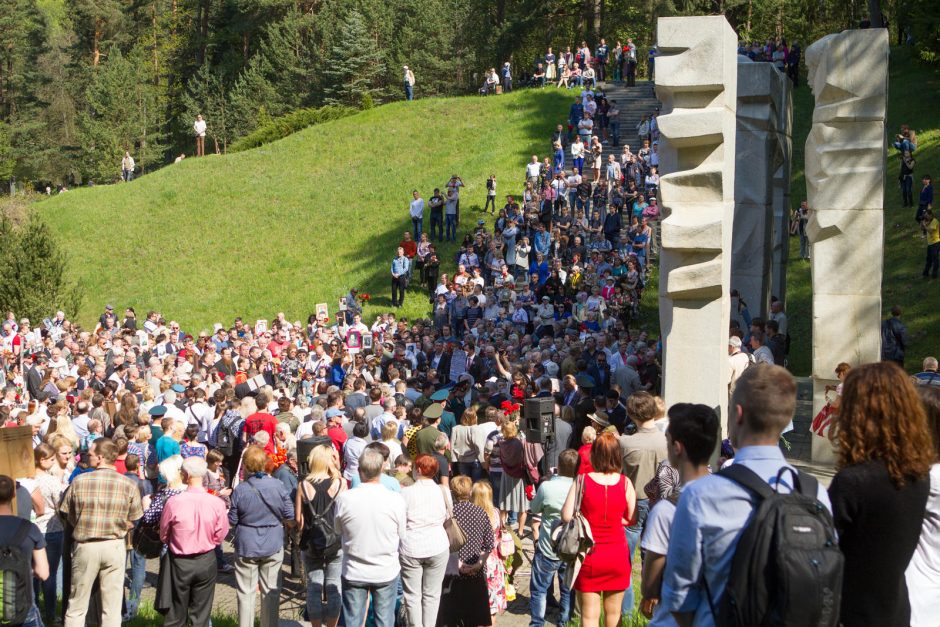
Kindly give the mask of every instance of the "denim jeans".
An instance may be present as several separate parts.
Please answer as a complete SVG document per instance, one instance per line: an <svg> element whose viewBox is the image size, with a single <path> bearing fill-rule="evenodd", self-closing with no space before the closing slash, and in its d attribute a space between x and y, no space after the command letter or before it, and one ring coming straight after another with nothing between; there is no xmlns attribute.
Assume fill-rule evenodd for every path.
<svg viewBox="0 0 940 627"><path fill-rule="evenodd" d="M418 218L412 217L411 220L413 227L413 240L419 240L422 232L423 226L423 218Z"/></svg>
<svg viewBox="0 0 940 627"><path fill-rule="evenodd" d="M55 617L57 597L57 575L62 556L64 539L64 531L45 533L46 551L49 567L49 575L44 582L34 578L33 586L35 601L38 607L39 603L40 589L43 594L43 615L48 619Z"/></svg>
<svg viewBox="0 0 940 627"><path fill-rule="evenodd" d="M432 210L430 217L430 239L437 239L438 242L443 241L444 237L443 215L440 213L436 213Z"/></svg>
<svg viewBox="0 0 940 627"><path fill-rule="evenodd" d="M35 604L29 611L25 620L20 627L45 627L38 608Z"/></svg>
<svg viewBox="0 0 940 627"><path fill-rule="evenodd" d="M493 493L494 502L494 506L499 502L500 498L500 482L502 474L501 469L500 471L489 471L489 480L491 484Z"/></svg>
<svg viewBox="0 0 940 627"><path fill-rule="evenodd" d="M313 621L325 622L340 615L342 604L341 571L342 567L342 550L331 560L323 564L313 562L305 556L305 562L307 573L307 593L306 602L308 614L308 620Z"/></svg>
<svg viewBox="0 0 940 627"><path fill-rule="evenodd" d="M413 100L413 87L408 81L403 82L406 100L410 101Z"/></svg>
<svg viewBox="0 0 940 627"><path fill-rule="evenodd" d="M530 590L530 627L541 627L545 624L546 597L551 588L555 574L558 574L560 597L559 601L560 609L559 625L565 625L570 619L570 603L571 593L569 589L563 585L566 568L566 564L560 561L547 558L540 551L536 550L531 567Z"/></svg>
<svg viewBox="0 0 940 627"><path fill-rule="evenodd" d="M583 156L578 158L574 158L572 168L577 170L579 175L583 174L583 168L584 160ZM573 207L574 200L577 195L577 191L573 192L569 192L570 203Z"/></svg>
<svg viewBox="0 0 940 627"><path fill-rule="evenodd" d="M457 231L457 215L448 214L445 216L446 224L446 241L456 241Z"/></svg>
<svg viewBox="0 0 940 627"><path fill-rule="evenodd" d="M363 624L368 605L367 601L371 593L372 602L371 606L375 617L375 627L393 627L395 623L395 614L400 578L396 576L392 581L381 583L353 582L343 579L341 583L342 589L343 623L348 627L358 627Z"/></svg>
<svg viewBox="0 0 940 627"><path fill-rule="evenodd" d="M145 582L146 576L146 560L143 555L134 549L130 549L128 553L130 564L130 568L128 572L128 591L125 606L124 620L129 620L137 615L140 602L141 592Z"/></svg>
<svg viewBox="0 0 940 627"><path fill-rule="evenodd" d="M474 482L483 477L483 468L479 461L475 461L473 462L457 462L457 467L459 475L470 477Z"/></svg>
<svg viewBox="0 0 940 627"><path fill-rule="evenodd" d="M636 550L640 542L641 537L650 508L648 499L638 499L636 503L636 520L635 524L625 529L626 536L631 564ZM634 599L632 579L631 577L631 587L626 591L622 605L622 615L631 615L634 605Z"/></svg>

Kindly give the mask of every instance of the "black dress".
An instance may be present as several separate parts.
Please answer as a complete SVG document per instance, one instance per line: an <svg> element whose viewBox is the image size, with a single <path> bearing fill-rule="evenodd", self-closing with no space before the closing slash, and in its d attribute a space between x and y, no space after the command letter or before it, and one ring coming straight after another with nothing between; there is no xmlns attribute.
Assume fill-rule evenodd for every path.
<svg viewBox="0 0 940 627"><path fill-rule="evenodd" d="M845 563L840 620L845 627L864 626L905 627L910 624L910 608L907 588L904 574L919 540L929 489L929 477L921 478L898 489L892 481L883 462L874 460L842 469L834 478L829 489L835 525L839 535L840 547L845 556Z"/></svg>

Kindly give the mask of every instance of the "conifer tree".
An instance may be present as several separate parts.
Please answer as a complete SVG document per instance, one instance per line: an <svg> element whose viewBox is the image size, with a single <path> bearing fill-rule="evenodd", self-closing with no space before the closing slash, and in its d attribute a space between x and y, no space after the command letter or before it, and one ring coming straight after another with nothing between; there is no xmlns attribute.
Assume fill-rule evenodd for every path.
<svg viewBox="0 0 940 627"><path fill-rule="evenodd" d="M324 61L324 104L359 107L363 101L363 97L367 94L377 103L381 98L381 89L376 86L379 78L385 71L383 54L368 32L365 18L357 9L351 9L340 24L337 37L331 47L329 57Z"/></svg>

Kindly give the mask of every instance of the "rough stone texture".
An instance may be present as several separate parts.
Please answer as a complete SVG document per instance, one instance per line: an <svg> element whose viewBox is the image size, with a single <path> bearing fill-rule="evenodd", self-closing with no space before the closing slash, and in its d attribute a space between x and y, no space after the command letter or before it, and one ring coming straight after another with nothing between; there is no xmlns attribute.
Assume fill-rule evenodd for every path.
<svg viewBox="0 0 940 627"><path fill-rule="evenodd" d="M657 23L657 38L660 54L657 59L656 90L664 105L659 117L661 170L668 173L661 177L661 196L664 214L660 268L660 315L664 346L664 396L668 405L679 401L703 403L714 408L722 418L722 431L727 434L727 342L730 313L730 255L735 189L734 177L735 112L737 96L736 35L723 16L695 17L660 18Z"/></svg>
<svg viewBox="0 0 940 627"><path fill-rule="evenodd" d="M775 166L773 177L773 218L772 227L771 294L786 303L786 272L789 256L790 183L792 163L792 83L782 74L778 89L775 94L777 99L775 107L778 115L775 131L777 136L776 153L774 160Z"/></svg>
<svg viewBox="0 0 940 627"><path fill-rule="evenodd" d="M806 143L806 176L811 216L807 226L811 249L813 293L813 357L814 413L822 409L825 385L836 383L834 369L842 360L855 365L880 359L881 288L883 253L883 189L885 169L885 122L887 98L888 35L884 29L846 31L824 37L808 48L806 55L810 84L816 100L812 128ZM816 437L813 446L813 461L832 460L832 447L825 441Z"/></svg>
<svg viewBox="0 0 940 627"><path fill-rule="evenodd" d="M754 316L767 317L772 289L772 269L778 247L777 202L786 203L785 197L778 194L778 176L789 168L785 160L784 134L779 132L780 121L789 119L789 114L779 108L789 106L787 80L771 63L753 63L746 57L738 56L737 123L735 157L736 166L735 187L735 207L732 246L731 287L739 292ZM784 204L780 209L784 216L789 215ZM785 229L783 244L787 243Z"/></svg>

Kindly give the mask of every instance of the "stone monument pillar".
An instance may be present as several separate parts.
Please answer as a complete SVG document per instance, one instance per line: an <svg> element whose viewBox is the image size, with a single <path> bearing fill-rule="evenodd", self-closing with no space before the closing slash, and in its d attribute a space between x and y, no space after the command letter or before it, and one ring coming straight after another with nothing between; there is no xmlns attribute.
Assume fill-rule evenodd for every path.
<svg viewBox="0 0 940 627"><path fill-rule="evenodd" d="M842 361L855 365L880 360L881 289L883 254L883 198L885 167L885 122L887 98L888 36L886 29L849 30L822 38L807 49L806 58L809 71L809 82L816 100L811 131L806 143L805 162L808 199L811 214L807 227L811 248L813 303L812 339L813 355L814 413L824 405L825 385L836 384L834 369ZM813 461L832 461L833 448L822 438L813 438Z"/></svg>
<svg viewBox="0 0 940 627"><path fill-rule="evenodd" d="M770 293L786 303L786 280L789 255L790 189L792 149L792 84L785 75L778 72L780 79L774 94L777 117L775 128L777 153L774 159L775 168L773 176L772 216L772 227L771 282Z"/></svg>
<svg viewBox="0 0 940 627"><path fill-rule="evenodd" d="M727 434L727 397L729 378L727 354L730 307L731 236L734 208L734 155L737 84L737 36L723 16L658 18L657 39L660 53L656 69L656 91L663 104L658 120L660 131L661 193L664 216L661 232L660 283L660 317L664 349L664 395L667 405L680 401L702 403L714 408L721 418L722 434Z"/></svg>
<svg viewBox="0 0 940 627"><path fill-rule="evenodd" d="M739 56L737 70L738 86L737 91L734 216L732 250L731 289L737 290L746 303L752 316L767 318L772 287L773 254L776 250L776 177L778 172L789 169L784 167L780 133L778 129L780 117L790 117L779 109L789 104L781 98L785 91L786 77L770 63L755 63L746 57Z"/></svg>

